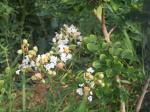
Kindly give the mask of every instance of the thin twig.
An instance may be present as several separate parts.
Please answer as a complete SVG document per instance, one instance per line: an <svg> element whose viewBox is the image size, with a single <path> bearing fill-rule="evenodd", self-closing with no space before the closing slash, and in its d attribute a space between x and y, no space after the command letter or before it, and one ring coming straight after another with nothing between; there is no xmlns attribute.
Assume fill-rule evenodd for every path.
<svg viewBox="0 0 150 112"><path fill-rule="evenodd" d="M121 98L120 101L120 112L126 112L126 108L125 101L124 102ZM121 83L120 82L120 78L118 74L116 77L117 82L118 80L118 86L120 90L122 87Z"/></svg>
<svg viewBox="0 0 150 112"><path fill-rule="evenodd" d="M144 99L146 93L150 82L150 74L143 88L142 93L137 103L136 108L136 112L139 112L141 108L142 103Z"/></svg>

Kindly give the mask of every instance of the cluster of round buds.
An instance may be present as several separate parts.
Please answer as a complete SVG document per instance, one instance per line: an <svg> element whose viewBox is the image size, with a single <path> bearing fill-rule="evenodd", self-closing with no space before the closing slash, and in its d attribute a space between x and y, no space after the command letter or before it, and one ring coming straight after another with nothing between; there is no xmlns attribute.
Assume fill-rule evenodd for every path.
<svg viewBox="0 0 150 112"><path fill-rule="evenodd" d="M101 72L97 72L94 76L94 80L96 84L101 85L103 88L105 85L105 84L103 80L104 76L105 75Z"/></svg>
<svg viewBox="0 0 150 112"><path fill-rule="evenodd" d="M95 70L91 67L87 69L86 73L84 73L84 79L86 80L86 84L87 82L90 86L91 84L92 89L93 88L95 84L100 85L103 87L105 86L105 84L103 80L104 76L105 75L101 72L98 72L93 75L94 71Z"/></svg>
<svg viewBox="0 0 150 112"><path fill-rule="evenodd" d="M93 98L93 92L92 92L90 87L86 86L85 86L84 82L83 84L79 84L79 88L76 89L76 93L81 96L84 96L84 94L87 98L89 102L92 102Z"/></svg>
<svg viewBox="0 0 150 112"><path fill-rule="evenodd" d="M21 49L16 52L19 54L23 54L24 52L24 54L28 53L28 50L29 44L27 40L28 39L23 39L21 46Z"/></svg>
<svg viewBox="0 0 150 112"><path fill-rule="evenodd" d="M27 39L23 39L21 46L21 49L16 52L19 54L29 55L27 56L30 58L31 58L35 57L38 51L38 50L37 46L34 46L32 50L29 50L29 44Z"/></svg>

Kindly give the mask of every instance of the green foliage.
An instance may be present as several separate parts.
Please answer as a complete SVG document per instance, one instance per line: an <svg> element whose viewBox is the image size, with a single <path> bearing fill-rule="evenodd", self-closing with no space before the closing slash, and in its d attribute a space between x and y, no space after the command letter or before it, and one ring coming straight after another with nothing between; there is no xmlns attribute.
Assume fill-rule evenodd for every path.
<svg viewBox="0 0 150 112"><path fill-rule="evenodd" d="M135 104L138 95L139 95L142 82L146 75L144 63L144 58L148 59L149 55L144 52L146 47L148 48L147 41L148 39L143 36L141 23L143 24L145 20L145 17L150 17L143 12L142 13L143 5L143 0L0 0L0 72L0 110L3 111L25 111L51 111L57 112L61 111L66 112L98 112L96 111L105 112L120 111L120 101L124 101L127 107L126 108L129 112L134 111L135 106L130 104ZM32 68L25 70L25 74L21 76L16 75L16 71L22 60L25 55L44 54L48 51L48 54L52 49L58 57L58 49L56 45L53 45L53 38L55 34L64 24L73 24L78 27L83 37L82 43L78 45L73 45L76 43L76 39L69 40L72 43L66 51L68 52L73 51L73 56L71 60L67 61L63 70L58 70L63 66L61 62L58 68L54 70L51 74L58 74L55 76L49 76L42 63L37 70L42 73L42 78L45 80L38 80L34 77L32 77L35 72ZM106 9L105 10L106 25L108 29L117 26L111 36L111 43L106 43L103 39L103 34L101 30L101 22L102 8ZM85 83L85 87L89 87L93 94L93 101L89 103L87 99L88 95L82 97L77 95L75 91L80 83ZM24 50L21 43L21 53L24 55L18 55L17 51L20 47L20 43L24 38L28 39L31 44L27 48L31 49L29 54L25 53L26 44ZM89 74L86 70L90 67L94 68L94 73ZM33 45L38 45L38 52L35 53ZM44 87L38 87L42 85L40 81L45 81L46 83ZM94 81L95 85L93 89L91 86ZM41 93L44 93L44 97L41 98ZM61 33L65 34L61 28ZM91 79L88 83L87 79ZM97 17L93 14L97 14Z"/></svg>

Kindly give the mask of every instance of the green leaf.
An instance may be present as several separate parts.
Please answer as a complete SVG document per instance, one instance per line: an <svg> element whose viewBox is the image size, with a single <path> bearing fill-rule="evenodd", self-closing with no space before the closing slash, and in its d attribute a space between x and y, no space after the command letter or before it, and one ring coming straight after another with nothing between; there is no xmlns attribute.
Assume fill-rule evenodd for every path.
<svg viewBox="0 0 150 112"><path fill-rule="evenodd" d="M98 60L97 60L93 62L92 65L93 67L97 69L101 67L100 61Z"/></svg>
<svg viewBox="0 0 150 112"><path fill-rule="evenodd" d="M108 59L106 59L106 64L108 67L112 65L112 60Z"/></svg>
<svg viewBox="0 0 150 112"><path fill-rule="evenodd" d="M100 61L104 61L106 59L106 55L104 54L100 54Z"/></svg>
<svg viewBox="0 0 150 112"><path fill-rule="evenodd" d="M115 48L121 47L122 46L121 42L118 41L114 43L113 46Z"/></svg>
<svg viewBox="0 0 150 112"><path fill-rule="evenodd" d="M91 35L89 36L84 38L84 41L87 43L96 43L97 41L97 39L95 35Z"/></svg>
<svg viewBox="0 0 150 112"><path fill-rule="evenodd" d="M131 51L128 49L125 50L121 53L121 57L127 59L131 59L133 56L132 51Z"/></svg>
<svg viewBox="0 0 150 112"><path fill-rule="evenodd" d="M98 50L98 46L96 44L92 43L88 43L87 45L87 49L92 52L94 52Z"/></svg>
<svg viewBox="0 0 150 112"><path fill-rule="evenodd" d="M4 80L0 80L0 91L2 89L4 84Z"/></svg>

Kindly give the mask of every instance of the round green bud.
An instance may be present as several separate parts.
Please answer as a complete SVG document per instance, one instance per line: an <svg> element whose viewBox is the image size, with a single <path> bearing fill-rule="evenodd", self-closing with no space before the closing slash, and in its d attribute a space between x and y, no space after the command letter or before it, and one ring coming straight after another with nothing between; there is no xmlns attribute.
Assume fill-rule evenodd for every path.
<svg viewBox="0 0 150 112"><path fill-rule="evenodd" d="M53 71L52 74L54 77L56 75L56 71Z"/></svg>
<svg viewBox="0 0 150 112"><path fill-rule="evenodd" d="M105 83L103 81L101 84L102 87L105 87Z"/></svg>
<svg viewBox="0 0 150 112"><path fill-rule="evenodd" d="M49 75L52 75L53 73L52 69L51 71L50 69L48 72Z"/></svg>
<svg viewBox="0 0 150 112"><path fill-rule="evenodd" d="M96 80L95 83L99 85L100 84L101 86L102 80Z"/></svg>
<svg viewBox="0 0 150 112"><path fill-rule="evenodd" d="M98 75L98 78L103 79L104 77L104 75L101 71Z"/></svg>

